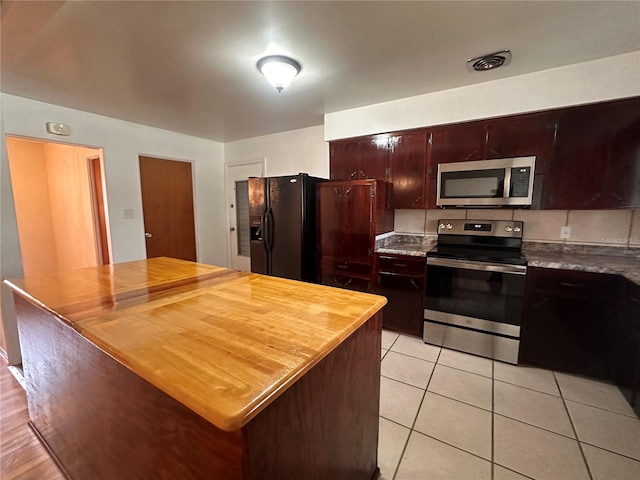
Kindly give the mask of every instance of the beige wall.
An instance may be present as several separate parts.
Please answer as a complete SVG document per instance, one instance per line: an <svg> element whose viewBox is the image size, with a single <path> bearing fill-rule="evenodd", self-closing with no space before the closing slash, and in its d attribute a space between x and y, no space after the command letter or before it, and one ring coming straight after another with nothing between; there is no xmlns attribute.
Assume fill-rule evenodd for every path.
<svg viewBox="0 0 640 480"><path fill-rule="evenodd" d="M537 210L515 209L431 209L427 210L395 210L395 232L404 233L435 235L437 231L437 220L443 218L491 219L520 220L524 222L524 241L628 247L640 247L640 210ZM560 229L564 226L571 226L570 239L560 239Z"/></svg>
<svg viewBox="0 0 640 480"><path fill-rule="evenodd" d="M53 272L57 270L54 235L50 206L49 189L44 148L44 143L23 140L8 137L6 141L9 158L11 178L14 192L21 252L22 251L24 275L30 275Z"/></svg>
<svg viewBox="0 0 640 480"><path fill-rule="evenodd" d="M101 155L99 150L52 143L46 143L7 137L7 145L14 196L24 274L28 276L97 265L96 241L87 157Z"/></svg>
<svg viewBox="0 0 640 480"><path fill-rule="evenodd" d="M248 163L265 162L265 176L274 176L293 175L303 172L318 177L329 178L329 145L324 140L324 126L316 126L226 143L224 147L225 161L226 165L236 165Z"/></svg>

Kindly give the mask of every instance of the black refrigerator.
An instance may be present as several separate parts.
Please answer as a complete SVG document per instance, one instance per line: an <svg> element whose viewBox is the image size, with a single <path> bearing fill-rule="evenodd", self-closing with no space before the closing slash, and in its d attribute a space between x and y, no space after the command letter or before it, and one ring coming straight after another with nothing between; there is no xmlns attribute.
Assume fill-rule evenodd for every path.
<svg viewBox="0 0 640 480"><path fill-rule="evenodd" d="M328 180L309 176L303 172L297 175L263 178L249 177L250 255L252 272L311 282L316 282L316 183Z"/></svg>

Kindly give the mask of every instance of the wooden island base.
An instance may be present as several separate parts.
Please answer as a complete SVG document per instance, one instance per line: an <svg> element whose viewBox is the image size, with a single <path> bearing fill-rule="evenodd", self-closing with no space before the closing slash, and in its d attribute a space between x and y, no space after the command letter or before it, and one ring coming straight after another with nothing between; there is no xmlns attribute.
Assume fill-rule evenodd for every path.
<svg viewBox="0 0 640 480"><path fill-rule="evenodd" d="M264 480L370 480L378 477L377 457L381 332L381 312L374 315L241 428L225 432L148 382L103 351L51 311L15 295L27 385L29 411L33 427L69 478L76 480L91 479L173 480L177 479Z"/></svg>

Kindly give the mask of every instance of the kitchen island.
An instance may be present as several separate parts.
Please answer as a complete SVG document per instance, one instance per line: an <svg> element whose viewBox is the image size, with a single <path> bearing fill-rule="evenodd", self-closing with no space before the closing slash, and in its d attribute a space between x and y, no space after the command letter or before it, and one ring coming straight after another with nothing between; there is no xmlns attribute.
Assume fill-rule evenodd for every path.
<svg viewBox="0 0 640 480"><path fill-rule="evenodd" d="M382 297L166 258L158 258L4 282L14 290L31 425L65 473L72 479L370 479L378 476L377 457L381 326Z"/></svg>

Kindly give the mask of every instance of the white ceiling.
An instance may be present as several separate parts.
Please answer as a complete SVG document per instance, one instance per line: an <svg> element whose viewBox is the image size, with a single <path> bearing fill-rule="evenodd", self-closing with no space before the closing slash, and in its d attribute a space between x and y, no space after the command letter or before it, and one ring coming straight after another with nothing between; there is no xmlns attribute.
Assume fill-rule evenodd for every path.
<svg viewBox="0 0 640 480"><path fill-rule="evenodd" d="M75 2L1 1L1 90L7 93L223 142L321 124L325 113L576 63L640 49L640 2L591 1L405 2L297 2L129 1ZM279 95L255 68L257 60L267 54L286 54L298 60L304 68L292 85ZM489 72L467 72L466 59L510 48L514 56L511 65Z"/></svg>

